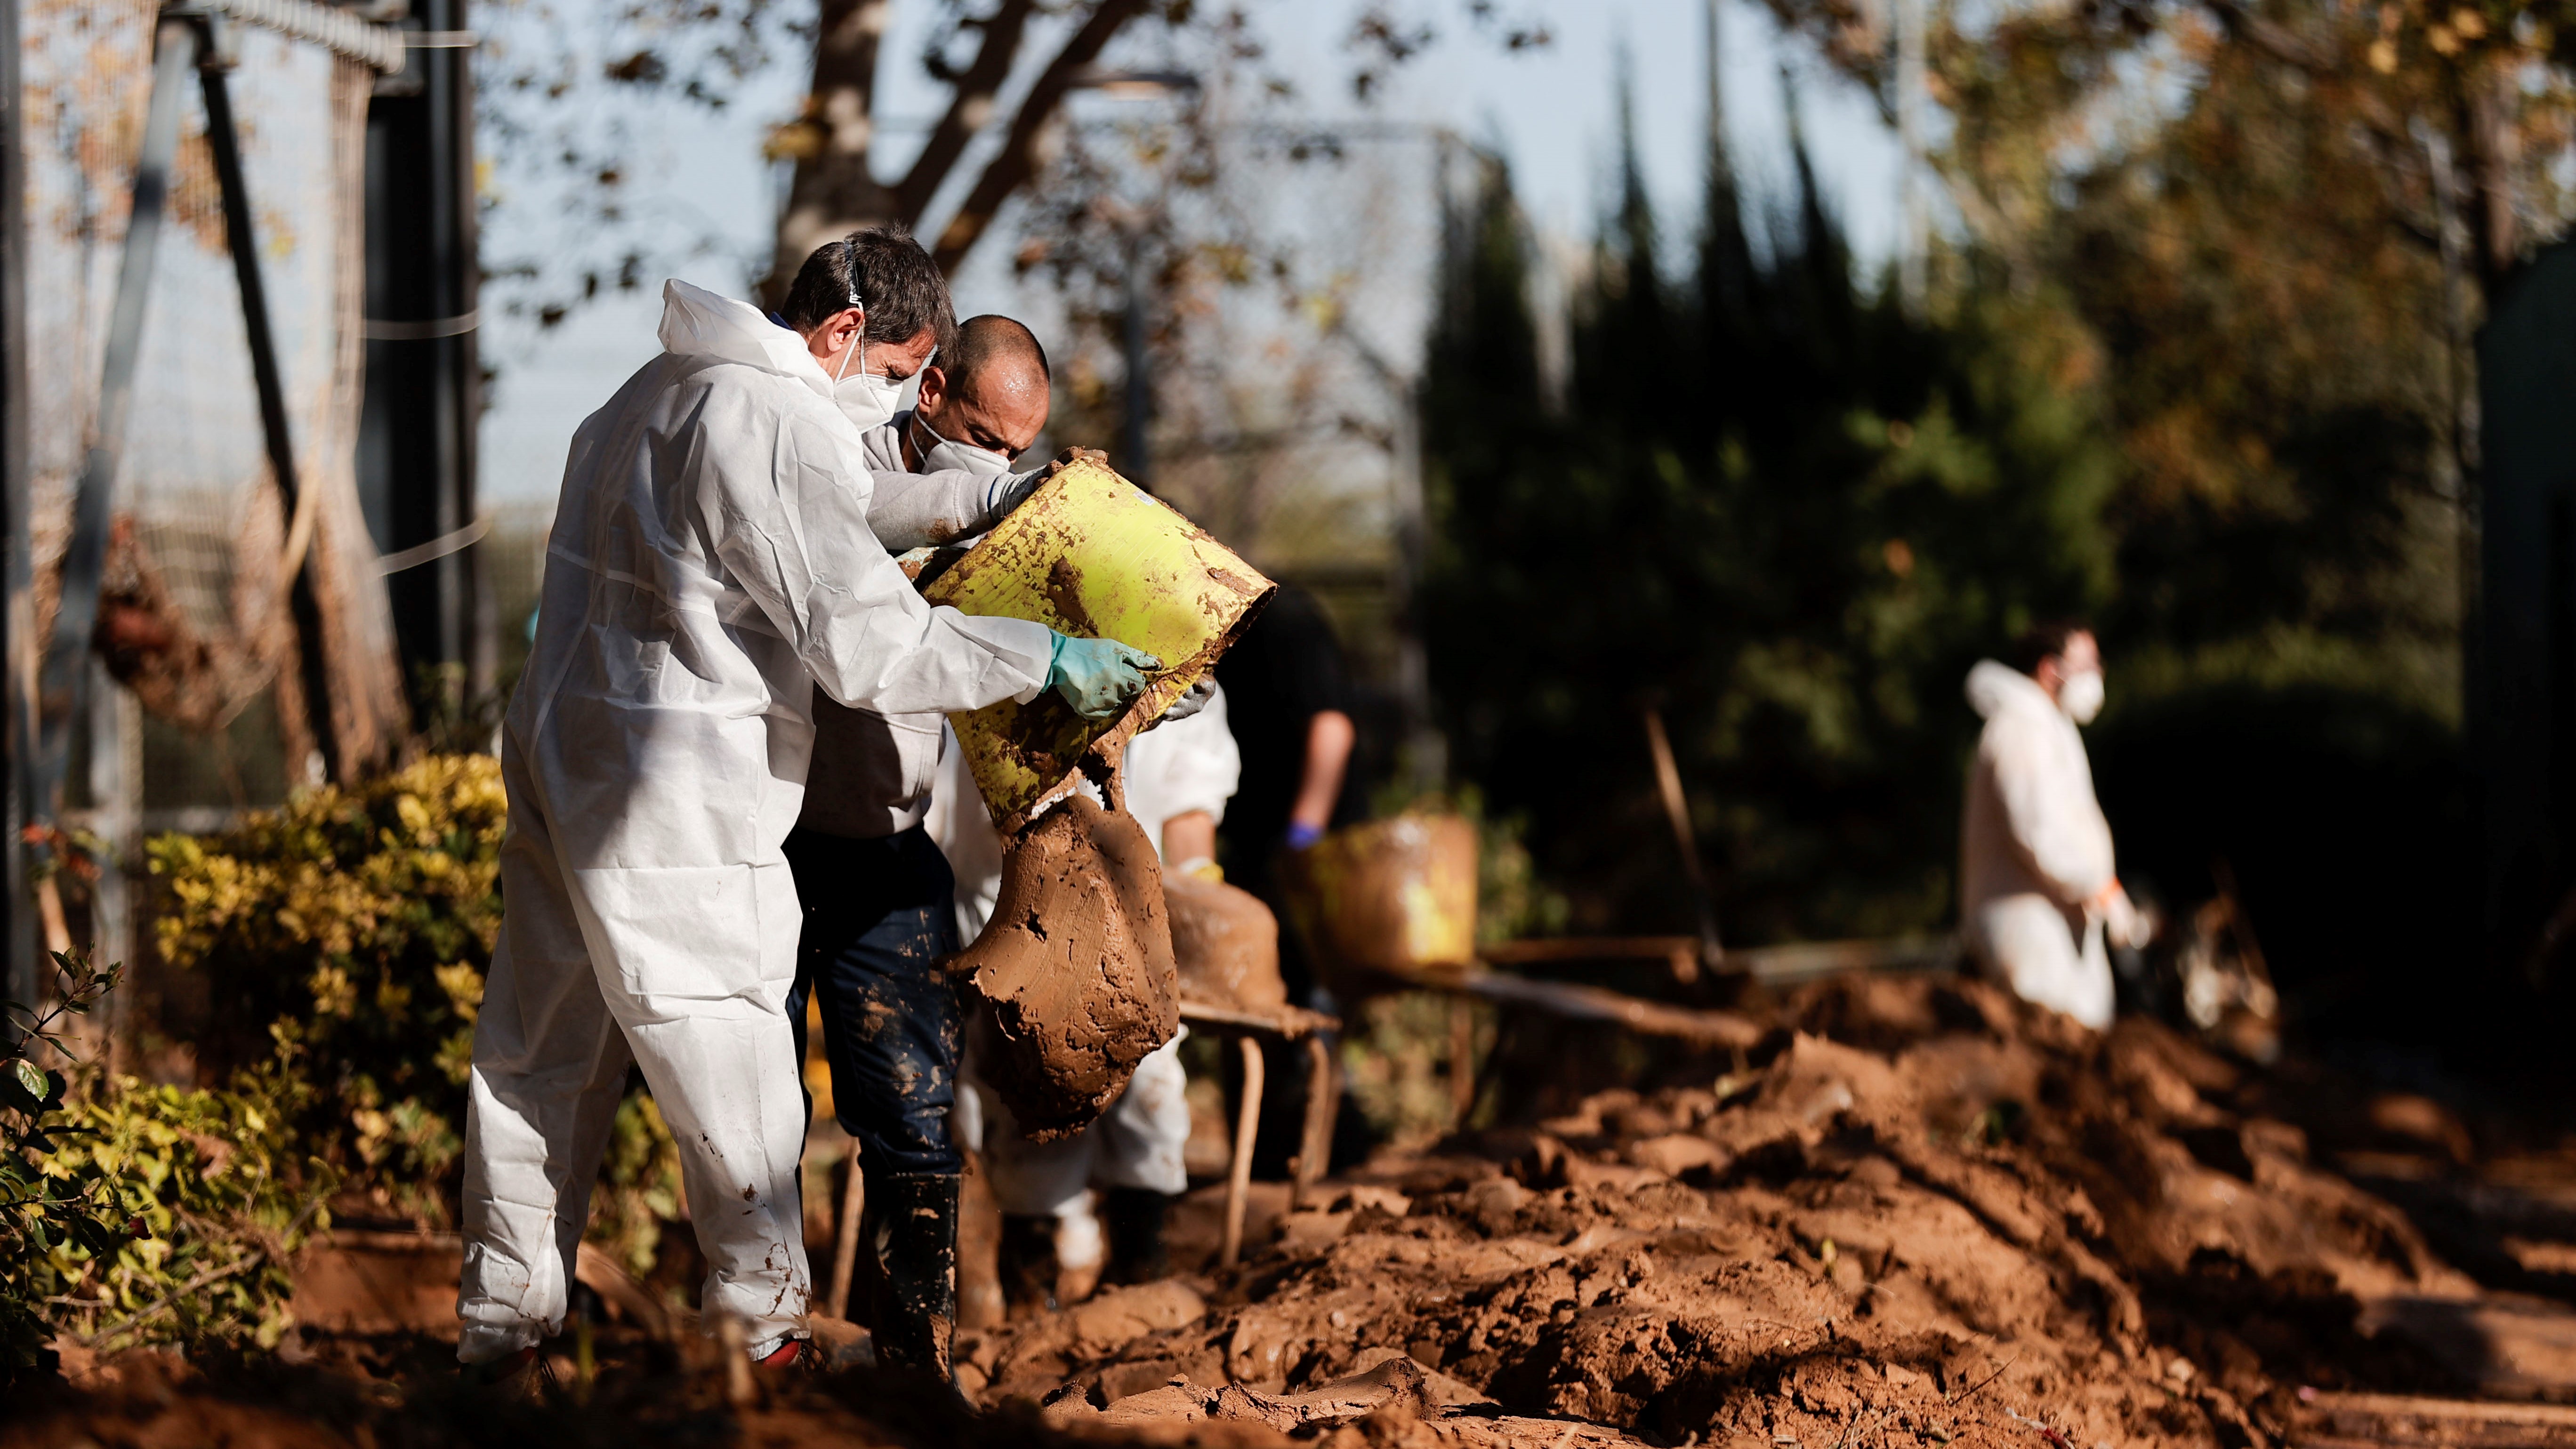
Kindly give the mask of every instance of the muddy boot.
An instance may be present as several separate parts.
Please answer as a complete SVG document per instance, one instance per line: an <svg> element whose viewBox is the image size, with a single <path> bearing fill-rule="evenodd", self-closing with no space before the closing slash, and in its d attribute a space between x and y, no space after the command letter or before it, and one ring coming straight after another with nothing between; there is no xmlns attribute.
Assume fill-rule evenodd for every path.
<svg viewBox="0 0 2576 1449"><path fill-rule="evenodd" d="M1128 1284L1154 1282L1171 1275L1166 1233L1167 1216L1172 1197L1149 1189L1121 1187L1107 1191L1102 1214L1106 1231L1111 1275L1118 1282Z"/></svg>
<svg viewBox="0 0 2576 1449"><path fill-rule="evenodd" d="M500 1400L532 1402L541 1401L547 1391L556 1387L555 1376L537 1346L529 1346L488 1361L458 1364L458 1380L468 1391Z"/></svg>
<svg viewBox="0 0 2576 1449"><path fill-rule="evenodd" d="M1059 1305L1056 1294L1059 1271L1055 1243L1057 1221L1052 1215L1003 1215L998 1257L999 1271L1008 1317L1018 1319L1054 1311Z"/></svg>
<svg viewBox="0 0 2576 1449"><path fill-rule="evenodd" d="M863 1243L871 1250L874 1346L878 1362L884 1368L927 1376L946 1384L953 1382L950 1357L955 1316L955 1257L961 1178L953 1175L890 1175L870 1183L866 1215L871 1219Z"/></svg>

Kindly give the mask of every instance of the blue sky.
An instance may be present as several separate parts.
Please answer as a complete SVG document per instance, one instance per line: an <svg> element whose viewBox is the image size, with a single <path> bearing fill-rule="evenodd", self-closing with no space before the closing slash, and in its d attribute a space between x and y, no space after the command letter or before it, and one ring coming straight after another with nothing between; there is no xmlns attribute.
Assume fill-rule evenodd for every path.
<svg viewBox="0 0 2576 1449"><path fill-rule="evenodd" d="M1585 238L1603 209L1616 155L1615 78L1623 51L1635 77L1640 153L1671 242L1687 241L1704 153L1703 0L1527 0L1518 11L1544 18L1552 44L1512 54L1477 36L1451 0L1417 0L1408 8L1440 30L1439 42L1400 71L1369 111L1381 117L1443 125L1501 147L1512 161L1523 205L1545 236ZM1898 148L1867 99L1819 69L1803 46L1783 40L1765 11L1743 0L1720 0L1722 71L1729 137L1754 200L1779 196L1788 184L1781 67L1797 74L1800 113L1831 200L1867 266L1883 262L1895 240ZM701 285L741 295L750 258L766 255L777 180L757 159L762 136L795 108L807 75L793 54L746 83L735 104L713 117L668 106L628 113L620 122L639 161L638 211L668 235L696 235L714 244L667 269ZM658 276L637 294L606 296L550 331L487 308L483 348L500 375L484 425L482 492L491 505L551 502L571 430L652 352ZM1354 62L1343 42L1359 0L1276 0L1251 6L1275 67L1298 84L1303 111L1321 119L1360 115L1346 84ZM941 96L912 63L932 7L920 0L896 0L881 79L889 121L934 114ZM959 310L1043 315L1044 301L1021 292L989 242L957 279ZM545 247L559 222L544 197L504 189L485 226L489 252ZM1420 330L1420 311L1397 305L1379 319L1393 346ZM880 142L880 174L894 174L916 138L898 127ZM1148 65L1157 58L1139 44L1124 59Z"/></svg>

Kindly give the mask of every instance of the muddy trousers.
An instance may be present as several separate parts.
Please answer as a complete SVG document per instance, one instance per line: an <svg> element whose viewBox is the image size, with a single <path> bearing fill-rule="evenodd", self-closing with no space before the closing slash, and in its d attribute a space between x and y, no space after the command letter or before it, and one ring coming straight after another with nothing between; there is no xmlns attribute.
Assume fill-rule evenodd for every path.
<svg viewBox="0 0 2576 1449"><path fill-rule="evenodd" d="M865 1199L861 1289L882 1364L945 1376L954 1306L954 1265L959 1175L964 1161L948 1127L956 1090L962 1011L957 985L939 964L959 950L951 868L925 831L917 827L888 838L861 840L798 831L784 844L805 909L796 978L787 1007L803 1060L807 995L816 1001L824 1032L835 1116L858 1144Z"/></svg>
<svg viewBox="0 0 2576 1449"><path fill-rule="evenodd" d="M803 1060L809 993L818 1001L837 1120L861 1146L860 1162L872 1188L881 1175L957 1175L964 1164L948 1128L955 1097L962 1012L958 985L939 965L960 950L953 906L954 876L926 831L917 827L893 836L863 841L798 830L784 844L805 912L795 974L786 1009Z"/></svg>

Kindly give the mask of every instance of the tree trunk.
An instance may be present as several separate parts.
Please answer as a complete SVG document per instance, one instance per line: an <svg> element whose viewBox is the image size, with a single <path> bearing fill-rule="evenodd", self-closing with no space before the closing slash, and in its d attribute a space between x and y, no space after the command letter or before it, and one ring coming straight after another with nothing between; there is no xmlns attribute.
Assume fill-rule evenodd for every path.
<svg viewBox="0 0 2576 1449"><path fill-rule="evenodd" d="M2474 260L2485 297L2493 300L2519 260L2520 240L2515 204L2515 176L2520 160L2520 138L2516 123L2517 85L2513 70L2493 64L2468 78L2463 120L2468 140L2474 198L2468 210L2476 248Z"/></svg>
<svg viewBox="0 0 2576 1449"><path fill-rule="evenodd" d="M762 293L772 307L778 305L807 255L827 240L895 215L893 192L876 182L868 167L873 132L873 80L890 0L824 0L820 14L813 84L806 119L821 134L818 148L797 160L788 206L779 224L777 251Z"/></svg>
<svg viewBox="0 0 2576 1449"><path fill-rule="evenodd" d="M1031 86L1000 153L988 165L933 247L933 257L944 273L952 274L995 217L1004 201L1037 171L1041 136L1077 79L1094 63L1109 40L1144 8L1144 0L1101 0L1093 13Z"/></svg>

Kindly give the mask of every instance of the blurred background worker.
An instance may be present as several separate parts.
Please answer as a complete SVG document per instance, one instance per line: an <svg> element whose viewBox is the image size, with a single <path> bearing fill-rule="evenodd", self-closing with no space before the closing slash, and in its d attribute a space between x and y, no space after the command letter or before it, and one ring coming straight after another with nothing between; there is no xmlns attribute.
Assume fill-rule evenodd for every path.
<svg viewBox="0 0 2576 1449"><path fill-rule="evenodd" d="M951 905L954 883L948 863L922 825L941 757L943 722L940 712L884 713L817 700L814 747L803 810L784 846L805 910L789 1013L803 1060L806 996L817 996L837 1120L859 1145L858 1168L864 1175L860 1301L882 1363L945 1375L955 1307L955 1247L963 1163L950 1132L962 1021L957 985L939 964L962 947ZM1009 462L1032 443L1049 416L1045 357L1026 328L1002 318L979 317L960 328L921 374L921 408L892 414L860 438L878 489L869 506L869 525L890 550L942 543L988 528L1031 492L1043 471L1013 478ZM943 286L913 243L862 234L854 281L863 295L919 273L922 286ZM975 442L906 446L923 410L946 419Z"/></svg>
<svg viewBox="0 0 2576 1449"><path fill-rule="evenodd" d="M2106 697L2100 654L2094 635L2083 626L2059 623L2034 627L2017 642L2009 664L1986 659L1973 667L1966 682L1966 699L1985 721L1970 778L1963 824L1961 922L1969 947L1986 968L2027 1000L2065 1012L2097 1030L2113 1019L2114 983L2105 944L2140 945L2152 927L2116 878L2112 836L2099 804L2079 727L2095 718Z"/></svg>
<svg viewBox="0 0 2576 1449"><path fill-rule="evenodd" d="M1358 737L1354 693L1342 645L1318 597L1298 584L1285 583L1217 665L1242 755L1241 787L1222 824L1220 857L1229 882L1257 896L1280 920L1279 963L1290 1003L1327 1012L1337 1009L1319 982L1287 900L1286 862L1335 828L1364 820L1367 811L1353 759ZM1307 1074L1293 1044L1264 1039L1266 1078L1253 1170L1267 1179L1287 1175L1293 1146L1303 1140ZM1240 1084L1228 1065L1229 1109Z"/></svg>
<svg viewBox="0 0 2576 1449"><path fill-rule="evenodd" d="M1231 703L1234 736L1242 757L1240 789L1222 824L1222 859L1229 882L1260 897L1284 922L1290 918L1280 886L1281 851L1304 851L1330 829L1364 818L1359 782L1349 768L1357 738L1349 678L1342 647L1319 600L1303 587L1285 583L1217 665L1216 673ZM1283 932L1281 966L1293 1002L1313 1007L1314 977L1294 932Z"/></svg>
<svg viewBox="0 0 2576 1449"><path fill-rule="evenodd" d="M1186 1076L1178 1055L1186 1030L1140 1061L1123 1095L1090 1128L1050 1143L1027 1142L995 1095L968 1078L976 1115L969 1132L980 1149L1001 1214L1000 1277L1011 1307L1051 1308L1081 1299L1107 1274L1122 1282L1148 1282L1169 1272L1166 1226L1170 1204L1187 1188L1184 1153L1190 1129ZM1129 743L1123 780L1128 810L1157 846L1165 874L1222 879L1214 858L1217 830L1238 784L1241 764L1224 692L1218 687L1193 714L1176 709ZM1001 844L961 758L954 754L930 823L958 869L960 926L970 940L989 917L1000 877Z"/></svg>

